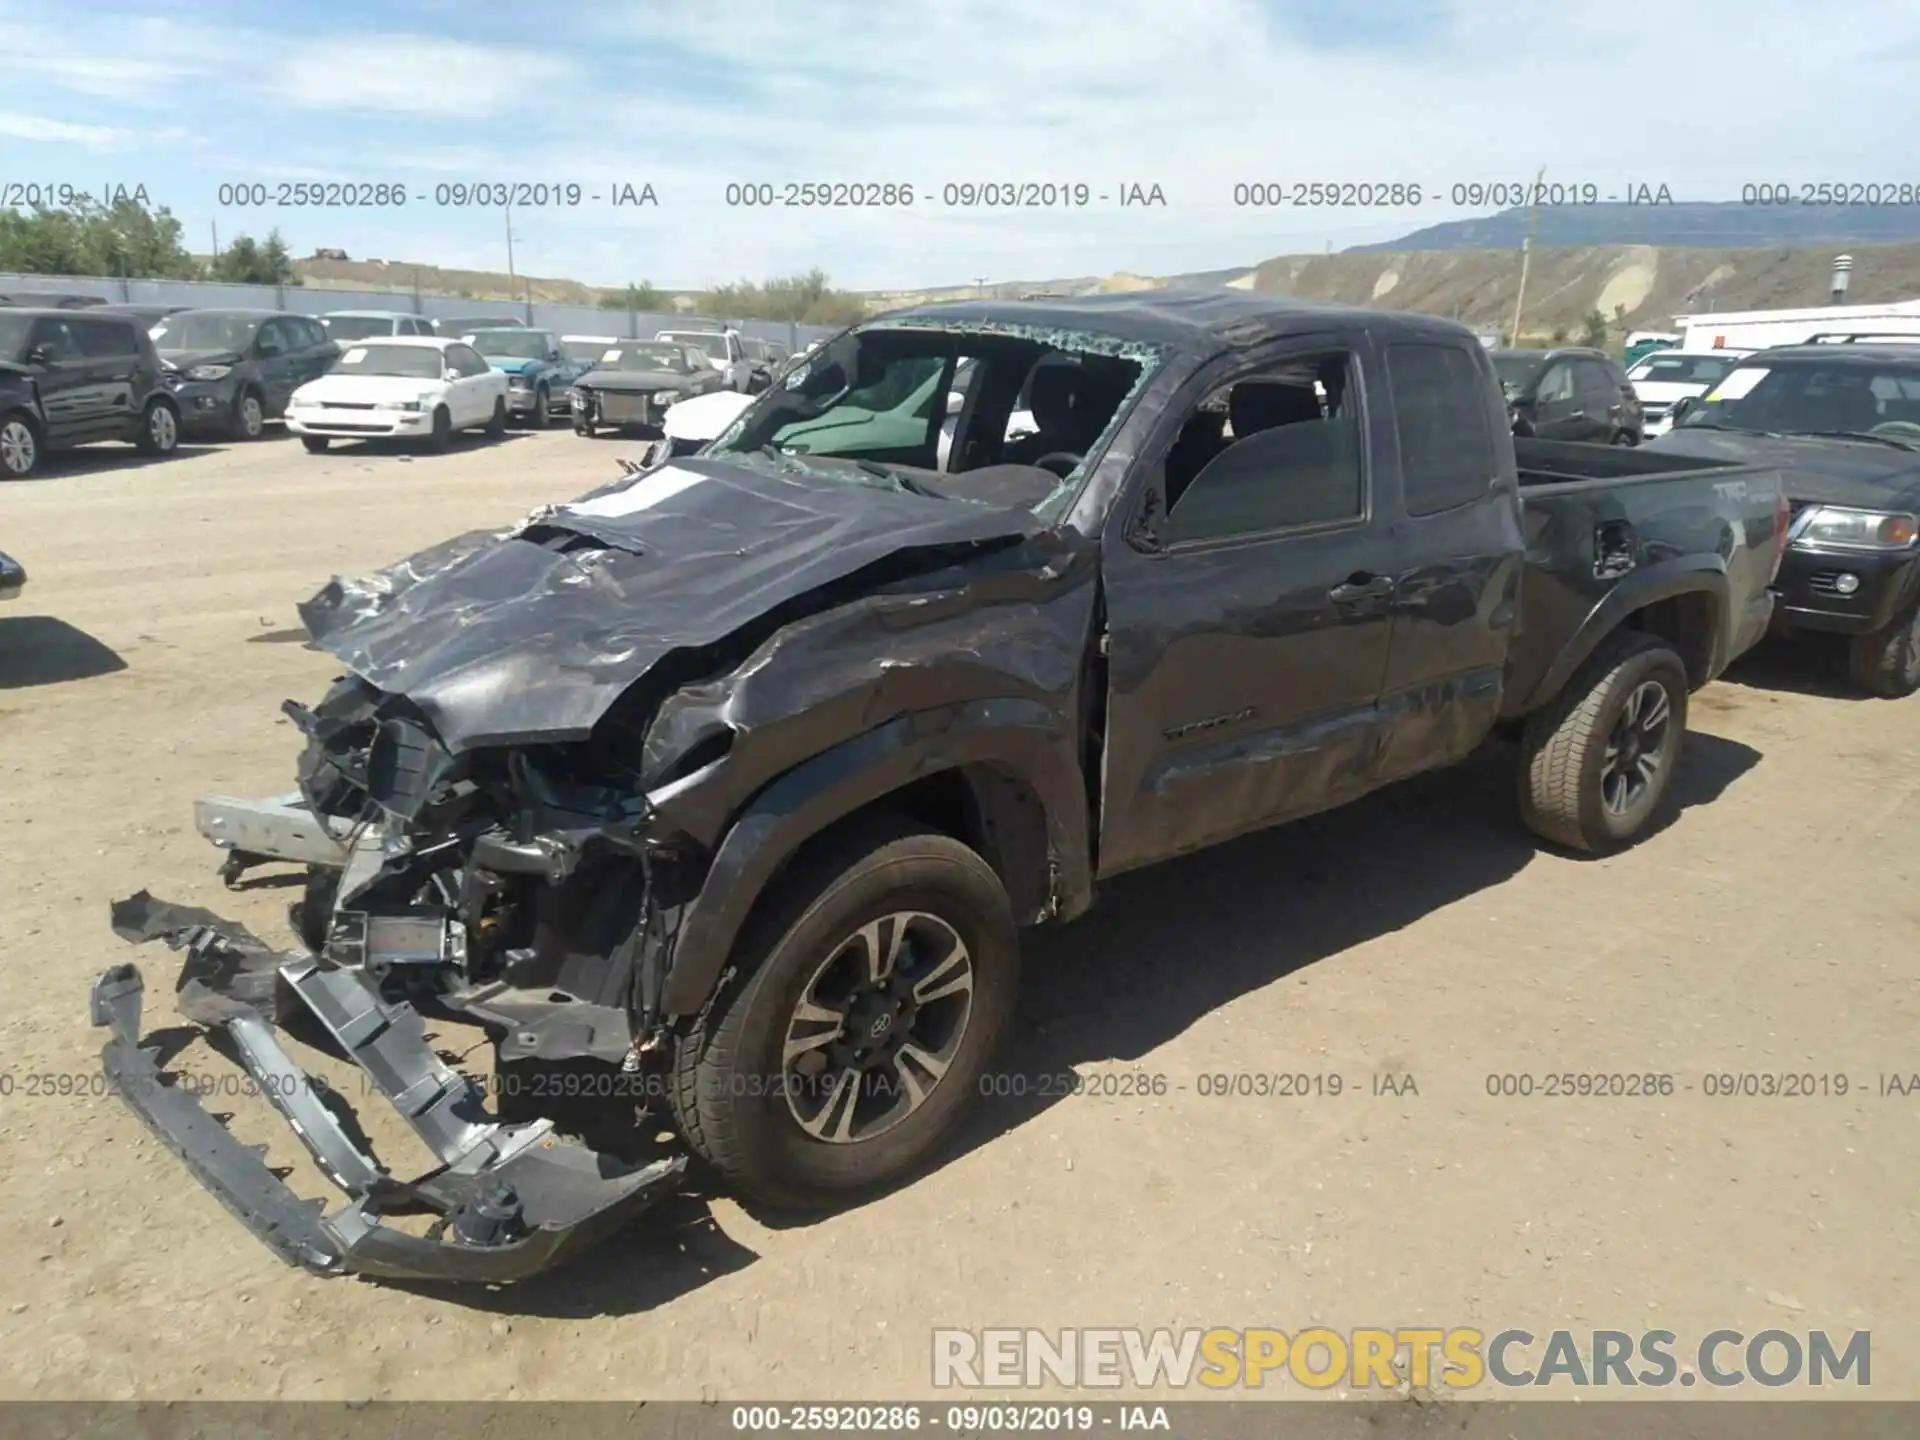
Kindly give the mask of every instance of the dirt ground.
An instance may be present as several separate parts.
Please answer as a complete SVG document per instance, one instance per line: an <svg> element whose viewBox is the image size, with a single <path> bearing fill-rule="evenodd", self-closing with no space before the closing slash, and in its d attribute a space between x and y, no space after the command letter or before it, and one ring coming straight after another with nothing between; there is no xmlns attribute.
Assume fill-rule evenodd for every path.
<svg viewBox="0 0 1920 1440"><path fill-rule="evenodd" d="M1516 824L1508 756L1498 751L1334 814L1129 878L1083 922L1035 943L1004 1098L985 1099L960 1151L920 1182L867 1206L802 1226L750 1215L727 1197L679 1197L579 1265L509 1291L423 1292L312 1277L283 1265L229 1217L99 1084L85 990L104 966L136 957L149 975L148 1029L171 1025L172 955L130 951L108 931L108 902L139 889L220 910L283 942L285 888L225 892L189 812L197 794L285 792L296 746L279 701L317 698L336 665L300 644L293 604L326 580L602 483L631 447L554 432L411 459L350 448L311 458L282 436L145 465L109 446L0 492L0 544L30 569L27 594L0 610L0 964L6 1002L0 1013L0 1394L9 1397L926 1398L933 1326L1456 1326L1677 1331L1684 1347L1714 1329L1873 1331L1873 1397L1920 1397L1920 1097L1882 1098L1880 1076L1920 1071L1918 701L1854 701L1837 692L1818 655L1771 652L1696 697L1680 810L1663 830L1621 857L1585 862L1538 852ZM1650 1098L1494 1098L1487 1076L1562 1071L1674 1075L1674 1093ZM1786 1071L1848 1077L1847 1096L1711 1098L1708 1074ZM262 1100L236 1099L234 1124L314 1195L329 1194ZM1207 1075L1341 1076L1338 1098L1210 1097ZM1147 1098L1057 1093L1073 1075L1149 1077ZM170 1063L231 1075L199 1042ZM399 1122L365 1110L383 1147Z"/></svg>

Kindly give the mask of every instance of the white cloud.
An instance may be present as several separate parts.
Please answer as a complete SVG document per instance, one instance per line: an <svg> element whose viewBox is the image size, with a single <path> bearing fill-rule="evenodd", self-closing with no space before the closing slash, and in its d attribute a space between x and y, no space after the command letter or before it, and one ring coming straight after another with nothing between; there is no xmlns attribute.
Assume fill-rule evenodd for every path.
<svg viewBox="0 0 1920 1440"><path fill-rule="evenodd" d="M910 6L848 0L647 0L580 8L532 49L431 36L342 33L316 3L289 3L269 21L287 33L74 11L57 32L23 26L0 0L14 60L9 101L18 111L71 117L66 142L108 144L125 108L75 109L69 91L168 106L165 119L215 137L195 155L170 146L163 156L182 187L283 174L405 179L427 193L440 180L652 181L659 209L551 208L514 215L538 273L685 285L823 266L840 282L871 286L1211 268L1385 238L1458 215L1444 195L1452 181L1528 181L1544 162L1550 180L1666 184L1677 199L1736 199L1742 182L1892 178L1874 140L1909 133L1920 112L1909 69L1877 57L1920 54L1920 15L1908 0L1854 0L1843 27L1798 0L1699 0L1682 10L1647 0L1577 0L1515 16L1510 2L1453 0L1450 23L1385 35L1389 0L1353 12L1338 48L1317 47L1273 18L1273 0L916 0ZM1166 211L1100 205L985 211L943 207L938 191L948 181L1161 184ZM1416 181L1442 198L1415 209L1241 208L1232 201L1236 181ZM728 207L728 182L889 181L921 191L911 210ZM408 205L422 260L498 247L499 216ZM322 243L399 218L330 212L284 216L293 244ZM231 156L236 138L202 120L215 114L257 121L258 157Z"/></svg>
<svg viewBox="0 0 1920 1440"><path fill-rule="evenodd" d="M410 35L357 34L314 40L290 49L276 71L275 92L292 104L312 109L337 109L456 119L488 117L529 98L547 100L578 76L572 62L514 47L492 48L463 42Z"/></svg>
<svg viewBox="0 0 1920 1440"><path fill-rule="evenodd" d="M71 123L18 113L0 112L0 136L26 141L75 145L89 149L102 151L123 148L135 137L129 131L103 126Z"/></svg>

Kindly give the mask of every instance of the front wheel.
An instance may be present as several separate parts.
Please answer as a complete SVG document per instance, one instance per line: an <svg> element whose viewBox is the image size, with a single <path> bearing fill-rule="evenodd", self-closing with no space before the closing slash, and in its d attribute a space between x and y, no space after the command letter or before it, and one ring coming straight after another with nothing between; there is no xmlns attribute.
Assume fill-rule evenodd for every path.
<svg viewBox="0 0 1920 1440"><path fill-rule="evenodd" d="M177 449L180 435L179 415L172 402L164 399L156 399L148 405L135 438L135 444L140 453L152 456L163 456L171 454Z"/></svg>
<svg viewBox="0 0 1920 1440"><path fill-rule="evenodd" d="M736 950L741 976L679 1040L674 1070L673 1107L689 1144L741 1193L776 1208L812 1208L839 1203L904 1180L945 1142L970 1105L1013 1010L1019 971L1018 937L1006 891L982 857L958 841L900 818L848 830L805 855L767 899Z"/></svg>
<svg viewBox="0 0 1920 1440"><path fill-rule="evenodd" d="M1520 793L1523 818L1534 834L1572 850L1603 853L1622 848L1643 834L1667 798L1683 744L1689 694L1688 672L1679 654L1664 639L1638 632L1621 632L1603 643L1553 704L1529 717L1523 736Z"/></svg>
<svg viewBox="0 0 1920 1440"><path fill-rule="evenodd" d="M39 466L41 451L39 434L33 422L23 414L0 415L0 474L9 479L24 479L30 477Z"/></svg>
<svg viewBox="0 0 1920 1440"><path fill-rule="evenodd" d="M549 394L545 388L538 388L535 394L533 407L530 418L530 425L536 429L546 429L550 423Z"/></svg>
<svg viewBox="0 0 1920 1440"><path fill-rule="evenodd" d="M229 423L230 433L237 439L250 441L259 439L264 432L265 416L264 402L257 392L247 389L237 397L234 410Z"/></svg>
<svg viewBox="0 0 1920 1440"><path fill-rule="evenodd" d="M324 453L329 449L330 437L324 436L307 435L301 437L303 446L309 453L316 454Z"/></svg>
<svg viewBox="0 0 1920 1440"><path fill-rule="evenodd" d="M504 437L507 426L507 411L504 397L496 397L495 404L491 415L484 429L485 436L491 440L497 440Z"/></svg>
<svg viewBox="0 0 1920 1440"><path fill-rule="evenodd" d="M1849 673L1854 685L1871 694L1883 698L1904 698L1920 690L1920 606L1910 608L1881 630L1849 640Z"/></svg>
<svg viewBox="0 0 1920 1440"><path fill-rule="evenodd" d="M436 407L431 417L431 430L427 442L428 448L437 453L443 453L450 448L453 434L451 416L448 407L442 405Z"/></svg>

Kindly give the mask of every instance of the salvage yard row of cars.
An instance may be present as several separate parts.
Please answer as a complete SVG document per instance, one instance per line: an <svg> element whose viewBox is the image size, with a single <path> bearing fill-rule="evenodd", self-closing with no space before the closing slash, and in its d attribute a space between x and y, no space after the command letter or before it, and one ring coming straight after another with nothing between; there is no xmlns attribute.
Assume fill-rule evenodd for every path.
<svg viewBox="0 0 1920 1440"><path fill-rule="evenodd" d="M466 427L496 432L510 419L541 427L576 417L574 385L599 365L627 354L631 343L615 337L568 337L496 320L435 322L407 312L347 311L317 317L267 310L98 306L81 309L0 307L0 480L31 477L49 452L105 441L129 442L154 457L171 454L184 439L256 440L277 419L319 451L336 439L415 439L439 447ZM691 369L671 386L655 386L658 410L676 397L723 389L758 394L788 357L784 348L731 332L674 331L671 342Z"/></svg>
<svg viewBox="0 0 1920 1440"><path fill-rule="evenodd" d="M618 480L503 531L465 533L366 577L335 579L299 608L308 637L341 668L324 696L283 708L306 741L291 795L200 800L196 819L231 884L259 865L296 866L292 938L277 948L210 913L139 894L113 908L117 933L186 952L173 1003L246 1070L347 1201L328 1215L163 1074L141 1037L146 984L132 963L98 975L90 1007L112 1085L238 1219L284 1258L318 1273L501 1284L539 1272L616 1232L677 1184L694 1158L739 1195L782 1210L831 1208L913 1178L963 1124L1015 1008L1025 930L1072 921L1127 872L1340 805L1503 740L1512 747L1518 820L1551 847L1606 854L1645 838L1672 808L1692 697L1779 623L1851 634L1863 683L1888 696L1919 688L1920 347L1808 346L1742 358L1662 440L1609 445L1517 434L1511 388L1470 329L1439 318L1200 290L920 307L863 321L799 358L690 455L657 443ZM433 1016L483 1025L501 1065L597 1065L626 1072L633 1142L602 1151L557 1131L553 1114L496 1115L479 1083L449 1067L424 1028ZM430 1173L403 1184L304 1075L295 1040L350 1058L437 1157ZM607 361L611 374L680 385L686 348L666 339ZM580 423L647 412L610 384Z"/></svg>

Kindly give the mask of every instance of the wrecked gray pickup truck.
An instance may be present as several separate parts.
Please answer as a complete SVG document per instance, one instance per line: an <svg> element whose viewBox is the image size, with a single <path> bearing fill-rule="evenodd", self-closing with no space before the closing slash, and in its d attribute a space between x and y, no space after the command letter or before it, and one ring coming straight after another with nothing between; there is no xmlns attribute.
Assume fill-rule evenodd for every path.
<svg viewBox="0 0 1920 1440"><path fill-rule="evenodd" d="M1629 843L1654 823L1680 760L1688 697L1765 631L1787 518L1777 474L1764 469L1511 438L1490 363L1471 331L1447 321L1209 291L925 308L863 322L798 364L696 457L667 459L503 534L469 534L364 579L332 582L300 610L313 641L350 670L315 707L285 706L307 738L294 797L200 802L201 832L229 851L227 874L273 859L307 866L295 948L280 952L216 917L138 896L115 910L119 933L185 949L179 1007L223 1037L352 1204L325 1218L162 1076L139 1040L142 982L131 964L98 979L92 1007L119 1090L234 1212L284 1254L317 1270L500 1281L528 1275L613 1228L678 1181L683 1155L635 1167L556 1136L547 1120L501 1122L423 1040L421 1009L454 1011L490 1028L500 1062L597 1060L653 1082L689 1148L743 1195L783 1207L828 1204L901 1180L937 1150L973 1097L1014 1005L1022 927L1080 916L1100 879L1352 800L1390 781L1463 758L1497 730L1519 737L1521 815L1550 842L1594 851ZM424 1180L397 1181L310 1090L277 1037L280 1020L319 1025L397 1106L443 1162ZM405 1211L436 1217L421 1235L382 1222ZM1034 426L1009 426L1023 396Z"/></svg>

